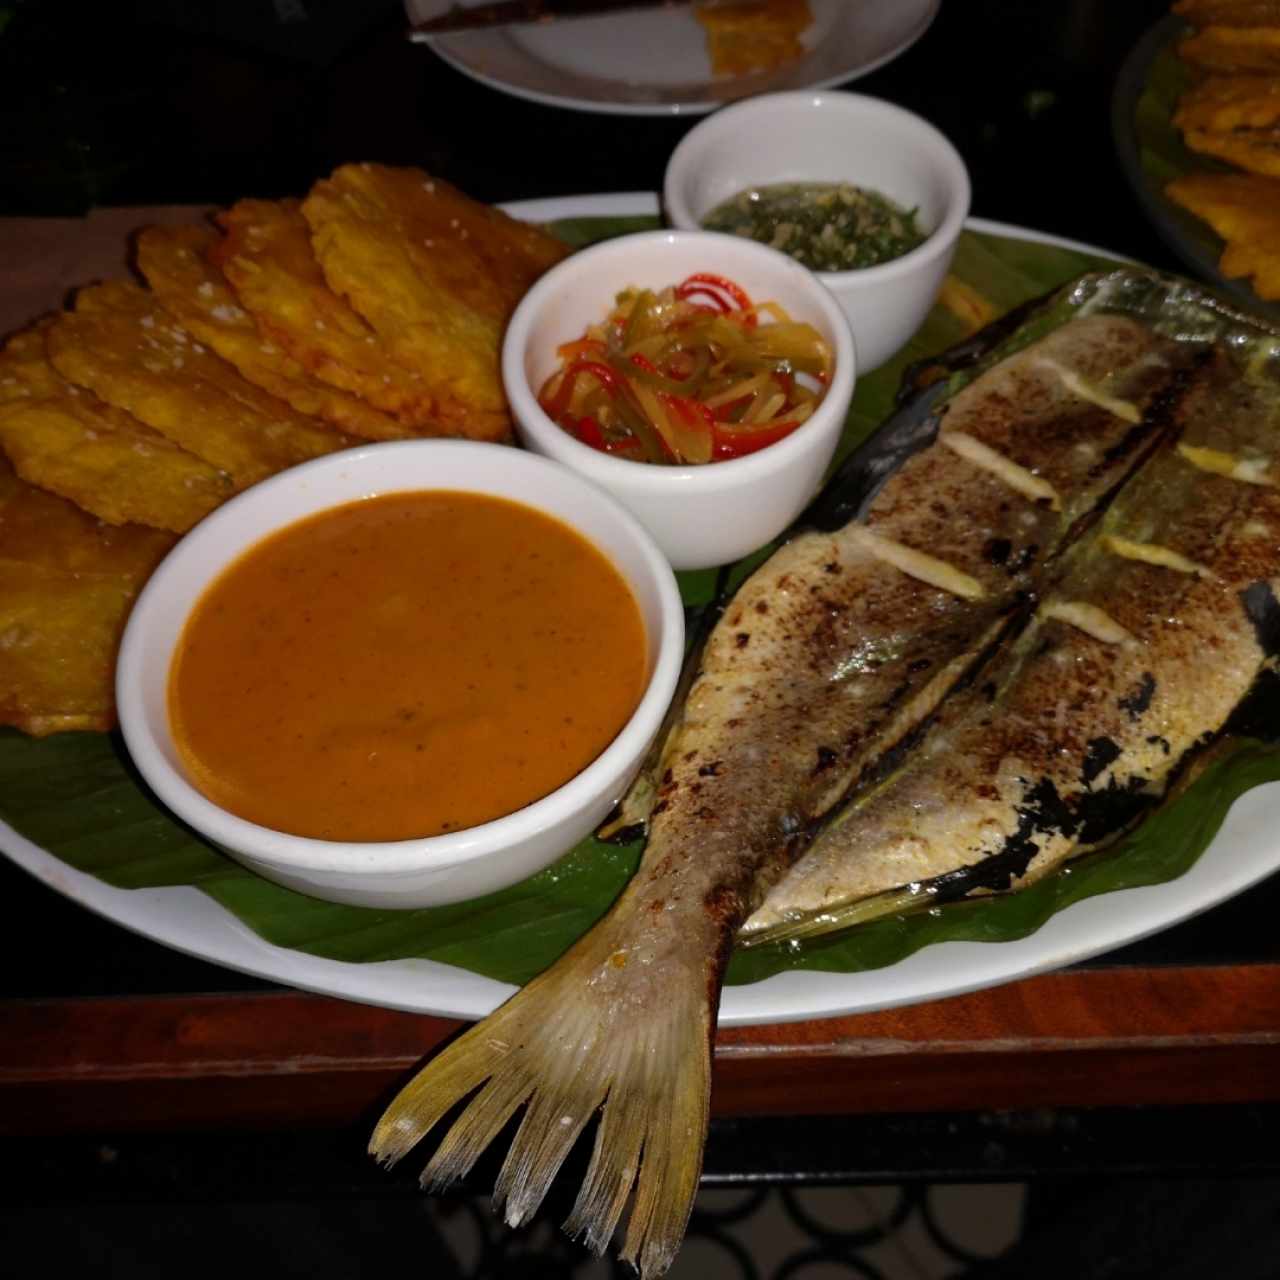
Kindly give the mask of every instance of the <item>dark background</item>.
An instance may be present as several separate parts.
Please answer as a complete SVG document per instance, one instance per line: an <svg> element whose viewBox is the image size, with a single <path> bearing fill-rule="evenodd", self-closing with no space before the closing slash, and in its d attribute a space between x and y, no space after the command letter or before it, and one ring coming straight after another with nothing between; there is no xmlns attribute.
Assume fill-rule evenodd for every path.
<svg viewBox="0 0 1280 1280"><path fill-rule="evenodd" d="M422 166L484 201L615 191L660 190L666 158L697 117L621 117L546 107L498 93L457 73L425 46L408 44L399 0L232 0L222 3L140 0L121 4L27 0L0 8L13 16L0 37L0 213L76 213L94 204L227 203L240 197L297 194L340 163L363 160ZM904 55L848 87L902 104L927 117L951 137L971 168L975 214L1086 240L1162 265L1173 265L1123 182L1112 139L1109 108L1117 70L1142 33L1168 10L1164 0L946 0L930 31ZM296 20L275 21L277 6Z"/></svg>

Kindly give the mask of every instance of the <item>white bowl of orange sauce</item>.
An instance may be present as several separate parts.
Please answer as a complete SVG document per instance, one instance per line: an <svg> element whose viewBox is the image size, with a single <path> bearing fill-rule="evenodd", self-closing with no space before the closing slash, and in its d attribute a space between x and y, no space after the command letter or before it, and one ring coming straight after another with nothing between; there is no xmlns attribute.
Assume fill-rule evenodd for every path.
<svg viewBox="0 0 1280 1280"><path fill-rule="evenodd" d="M662 722L683 660L683 611L671 568L640 524L603 490L544 458L503 447L455 441L410 441L365 446L290 469L246 491L207 518L178 544L147 583L124 632L117 672L117 695L124 741L144 781L181 820L246 866L276 882L323 899L372 907L409 908L453 902L493 892L541 870L591 832L624 794Z"/></svg>

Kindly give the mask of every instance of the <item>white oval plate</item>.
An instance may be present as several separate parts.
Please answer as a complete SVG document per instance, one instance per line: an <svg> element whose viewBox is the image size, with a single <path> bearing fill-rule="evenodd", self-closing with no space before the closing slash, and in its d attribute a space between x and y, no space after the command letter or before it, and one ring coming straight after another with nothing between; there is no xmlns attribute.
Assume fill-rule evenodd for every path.
<svg viewBox="0 0 1280 1280"><path fill-rule="evenodd" d="M1189 871L1169 883L1108 893L1068 906L1026 939L996 943L947 942L929 946L895 965L859 974L789 971L755 984L724 989L719 1024L739 1026L836 1016L916 1003L1004 983L1071 964L1130 943L1192 917L1245 890L1280 869L1280 782L1253 788L1236 802L1214 840ZM320 958L269 944L195 887L120 890L71 868L0 821L0 850L51 888L112 921L174 949L281 984L391 1008L468 1019L484 1017L516 988L449 965L418 959L353 964ZM648 192L520 202L504 206L509 212L535 222L569 217L657 215L658 199ZM969 219L967 229L1112 257L1096 247L987 220Z"/></svg>
<svg viewBox="0 0 1280 1280"><path fill-rule="evenodd" d="M543 104L604 113L639 115L690 115L703 113L750 94L832 86L864 75L898 56L924 34L938 11L940 0L809 0L815 22L802 38L806 53L778 71L738 77L712 78L703 31L688 6L633 10L612 15L435 36L422 41L461 73L494 89ZM451 8L450 0L416 0L409 10L418 21ZM463 0L468 8L481 0Z"/></svg>

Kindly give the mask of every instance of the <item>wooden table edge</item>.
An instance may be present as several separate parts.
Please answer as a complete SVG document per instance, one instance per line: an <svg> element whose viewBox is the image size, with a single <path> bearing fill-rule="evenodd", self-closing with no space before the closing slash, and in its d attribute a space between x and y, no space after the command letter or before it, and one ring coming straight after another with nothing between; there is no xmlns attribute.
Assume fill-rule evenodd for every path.
<svg viewBox="0 0 1280 1280"><path fill-rule="evenodd" d="M1280 964L1073 969L924 1004L828 1019L721 1030L716 1041L712 1113L723 1116L998 1110L1053 1106L1166 1105L1280 1101ZM0 1134L20 1134L348 1125L370 1119L423 1059L457 1032L463 1023L291 991L255 993L12 1000L5 1003L0 1041Z"/></svg>

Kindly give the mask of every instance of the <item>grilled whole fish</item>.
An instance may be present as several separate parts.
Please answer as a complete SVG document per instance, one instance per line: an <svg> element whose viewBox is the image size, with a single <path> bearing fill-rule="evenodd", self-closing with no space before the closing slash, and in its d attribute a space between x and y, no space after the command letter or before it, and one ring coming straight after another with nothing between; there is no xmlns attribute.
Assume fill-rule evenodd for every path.
<svg viewBox="0 0 1280 1280"><path fill-rule="evenodd" d="M1280 653L1280 467L1268 469L1280 428L1280 385L1244 379L1221 347L1179 407L1183 431L1128 484L1091 535L1073 547L1027 630L981 674L980 683L947 703L928 737L894 777L848 806L745 924L741 941L748 945L816 936L876 916L969 893L1006 890L1033 882L1067 858L1114 839L1158 800L1189 756L1221 730L1268 660Z"/></svg>
<svg viewBox="0 0 1280 1280"><path fill-rule="evenodd" d="M1123 316L1096 315L1066 325L978 377L947 403L930 430L937 436L870 493L843 527L811 530L792 538L742 585L706 642L699 670L663 754L647 847L633 880L606 916L543 974L439 1055L396 1098L374 1132L370 1150L387 1164L400 1158L460 1100L478 1089L427 1165L423 1184L440 1187L463 1175L516 1111L526 1108L494 1192L512 1226L531 1216L584 1125L601 1111L590 1167L566 1229L601 1251L634 1193L623 1253L647 1278L666 1270L679 1244L696 1190L707 1123L711 1040L724 965L739 926L804 847L820 817L912 735L982 656L1025 600L1036 572L1064 548L1160 438L1184 380L1182 348Z"/></svg>

